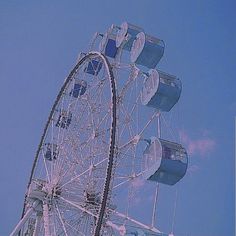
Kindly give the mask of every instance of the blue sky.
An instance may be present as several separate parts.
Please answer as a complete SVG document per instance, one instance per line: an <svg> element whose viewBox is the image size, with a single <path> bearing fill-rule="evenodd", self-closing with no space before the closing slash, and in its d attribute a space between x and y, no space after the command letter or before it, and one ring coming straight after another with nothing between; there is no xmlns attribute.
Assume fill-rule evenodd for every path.
<svg viewBox="0 0 236 236"><path fill-rule="evenodd" d="M89 1L85 0L57 1L2 1L0 3L0 74L1 88L0 99L1 115L0 150L1 154L0 177L1 192L0 197L1 206L0 219L0 236L8 235L20 217L24 195L34 156L46 119L56 95L65 78L75 63L79 51L86 51L92 36L96 31L103 32L112 24L121 24L124 20L140 26L150 34L154 35L164 40L166 44L165 54L159 65L160 69L176 75L182 80L183 88L180 102L182 122L178 128L186 135L185 144L191 148L195 147L190 158L190 165L192 169L179 185L179 193L175 229L176 235L207 236L234 235L234 165L234 122L236 110L235 75L236 47L235 15L236 1L208 0L185 0L173 1L169 0L129 1L122 0L118 1L111 0ZM201 140L210 140L211 144L203 153ZM163 195L167 205L173 205L173 198ZM160 221L165 231L170 231L170 225Z"/></svg>

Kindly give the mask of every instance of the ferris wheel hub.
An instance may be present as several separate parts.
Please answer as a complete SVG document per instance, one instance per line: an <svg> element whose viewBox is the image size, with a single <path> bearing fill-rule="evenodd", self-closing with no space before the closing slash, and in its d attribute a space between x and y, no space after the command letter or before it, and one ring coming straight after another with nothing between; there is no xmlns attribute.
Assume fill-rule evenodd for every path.
<svg viewBox="0 0 236 236"><path fill-rule="evenodd" d="M48 183L44 181L43 183L41 180L34 180L34 181L30 187L28 194L28 197L29 201L35 201L46 202L50 204L53 200L58 198L61 194L61 188L57 185L59 184Z"/></svg>

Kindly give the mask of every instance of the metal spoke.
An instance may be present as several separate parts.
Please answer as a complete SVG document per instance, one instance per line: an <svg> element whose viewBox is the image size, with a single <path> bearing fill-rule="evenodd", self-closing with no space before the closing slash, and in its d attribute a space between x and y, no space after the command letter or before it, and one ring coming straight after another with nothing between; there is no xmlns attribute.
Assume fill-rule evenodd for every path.
<svg viewBox="0 0 236 236"><path fill-rule="evenodd" d="M58 214L59 218L63 228L63 230L66 236L68 236L68 235L64 222L63 222L61 214L56 204L56 210Z"/></svg>

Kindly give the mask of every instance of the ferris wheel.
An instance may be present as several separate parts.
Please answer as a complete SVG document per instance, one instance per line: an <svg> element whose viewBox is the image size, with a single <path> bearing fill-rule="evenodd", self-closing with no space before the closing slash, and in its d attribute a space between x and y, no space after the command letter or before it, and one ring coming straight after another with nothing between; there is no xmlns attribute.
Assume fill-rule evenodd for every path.
<svg viewBox="0 0 236 236"><path fill-rule="evenodd" d="M144 235L157 236L166 235L159 230L156 225L156 208L159 183L170 185L175 185L185 175L188 163L187 152L181 144L161 138L161 112L169 112L178 101L181 93L181 82L178 78L156 69L157 65L164 53L164 42L157 38L146 34L143 29L134 25L125 22L120 26L111 26L105 34L96 33L93 39L88 53L81 53L76 64L64 82L52 108L43 132L35 157L26 192L22 215L21 219L11 234L22 236L64 236L81 235L85 236L96 235ZM146 197L152 195L152 199Z"/></svg>

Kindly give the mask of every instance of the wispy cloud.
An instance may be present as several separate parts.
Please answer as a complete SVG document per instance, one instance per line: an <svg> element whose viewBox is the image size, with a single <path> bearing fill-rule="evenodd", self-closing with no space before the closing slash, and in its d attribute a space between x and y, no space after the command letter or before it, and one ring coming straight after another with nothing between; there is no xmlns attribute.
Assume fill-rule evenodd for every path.
<svg viewBox="0 0 236 236"><path fill-rule="evenodd" d="M189 167L188 165L187 173L191 176L195 173L200 170L200 167L197 165L190 165Z"/></svg>
<svg viewBox="0 0 236 236"><path fill-rule="evenodd" d="M192 165L188 167L188 171L192 173L193 173L199 170L199 166L197 165Z"/></svg>
<svg viewBox="0 0 236 236"><path fill-rule="evenodd" d="M145 180L141 178L134 178L133 182L132 180L132 185L135 189L139 189L140 188L145 184Z"/></svg>
<svg viewBox="0 0 236 236"><path fill-rule="evenodd" d="M140 191L143 187L145 185L145 181L144 179L140 177L137 177L133 179L130 183L129 188L129 192L128 197L130 200L130 205L134 206L135 205L139 205L141 201L140 192Z"/></svg>
<svg viewBox="0 0 236 236"><path fill-rule="evenodd" d="M188 134L184 131L180 131L180 137L184 145L186 146L187 150L190 155L199 155L200 157L204 157L206 156L215 149L216 143L214 139L204 136L206 135L205 132L201 135L204 137L198 139L194 139L190 138Z"/></svg>

